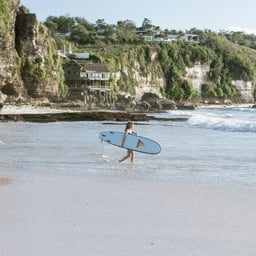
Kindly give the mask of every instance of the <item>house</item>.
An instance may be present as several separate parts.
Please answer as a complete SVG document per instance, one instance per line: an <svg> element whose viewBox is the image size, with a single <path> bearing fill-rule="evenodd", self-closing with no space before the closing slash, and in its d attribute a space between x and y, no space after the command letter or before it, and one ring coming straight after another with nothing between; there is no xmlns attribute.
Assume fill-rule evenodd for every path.
<svg viewBox="0 0 256 256"><path fill-rule="evenodd" d="M183 40L187 42L196 43L200 43L200 36L198 35L190 34L186 34L184 35L180 37L179 36L179 40Z"/></svg>
<svg viewBox="0 0 256 256"><path fill-rule="evenodd" d="M170 42L177 41L179 37L179 35L175 34L171 34L167 36L167 41Z"/></svg>
<svg viewBox="0 0 256 256"><path fill-rule="evenodd" d="M157 37L153 35L150 36L150 35L143 36L144 40L144 41L153 42L170 42L170 43L174 41L183 41L191 43L200 43L200 36L198 35L190 34L178 35L174 35L170 34L165 37Z"/></svg>
<svg viewBox="0 0 256 256"><path fill-rule="evenodd" d="M88 59L90 58L90 54L86 52L78 53L73 52L72 48L71 50L71 45L69 45L69 49L67 50L66 51L66 47L64 43L64 49L62 50L58 50L58 55L61 57L66 58L68 57L74 59Z"/></svg>
<svg viewBox="0 0 256 256"><path fill-rule="evenodd" d="M103 97L105 100L109 100L110 88L110 72L104 64L100 63L87 63L75 60L72 60L64 64L65 82L69 88L69 95L71 99L78 99L83 100L87 103L91 103L91 99L97 99L100 101Z"/></svg>
<svg viewBox="0 0 256 256"><path fill-rule="evenodd" d="M73 53L72 51L58 50L58 54L60 57L67 58L67 57L77 59L88 59L90 58L90 54L86 52L80 53Z"/></svg>
<svg viewBox="0 0 256 256"><path fill-rule="evenodd" d="M144 36L143 35L144 41L151 42L160 42L164 41L164 39L160 37L150 36Z"/></svg>

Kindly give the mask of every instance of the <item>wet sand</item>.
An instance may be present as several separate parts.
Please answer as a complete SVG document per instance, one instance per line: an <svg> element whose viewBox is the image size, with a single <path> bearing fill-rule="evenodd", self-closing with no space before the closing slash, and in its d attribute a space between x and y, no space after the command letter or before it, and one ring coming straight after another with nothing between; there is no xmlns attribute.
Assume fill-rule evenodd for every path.
<svg viewBox="0 0 256 256"><path fill-rule="evenodd" d="M165 256L203 255L212 256L223 255L228 256L255 255L256 251L255 239L256 233L256 224L255 220L256 206L255 201L256 195L253 191L249 193L235 188L191 184L180 182L163 182L139 179L127 176L121 177L111 177L85 176L81 177L46 175L24 176L18 175L10 186L0 186L0 226L0 255L7 256L35 256L56 255L67 256L74 255L78 256L87 255L100 256L127 255L158 255Z"/></svg>
<svg viewBox="0 0 256 256"><path fill-rule="evenodd" d="M11 183L12 181L12 180L6 177L1 177L0 175L0 186L3 185L7 185Z"/></svg>
<svg viewBox="0 0 256 256"><path fill-rule="evenodd" d="M165 121L187 121L187 118L163 118L147 115L143 113L131 113L124 111L105 111L107 110L87 111L77 110L75 111L62 109L40 108L29 107L22 106L24 107L16 108L14 106L4 107L0 112L0 121L11 121L34 122L44 123L49 122L74 121L104 121L108 120L115 121L129 121L127 120L136 121L148 121L152 120Z"/></svg>

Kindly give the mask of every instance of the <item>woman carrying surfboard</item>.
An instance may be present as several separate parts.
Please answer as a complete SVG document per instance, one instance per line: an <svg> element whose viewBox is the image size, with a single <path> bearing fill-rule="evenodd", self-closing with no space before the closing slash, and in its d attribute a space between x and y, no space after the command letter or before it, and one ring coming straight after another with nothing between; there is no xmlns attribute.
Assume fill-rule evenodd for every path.
<svg viewBox="0 0 256 256"><path fill-rule="evenodd" d="M130 122L127 122L123 138L122 142L121 147L123 147L127 136L128 134L132 134L137 136L138 135L137 133L133 131L134 125L134 123L129 121ZM122 158L122 159L118 161L121 162L122 162L130 157L131 161L132 164L134 160L134 151L130 149L127 149L127 155Z"/></svg>

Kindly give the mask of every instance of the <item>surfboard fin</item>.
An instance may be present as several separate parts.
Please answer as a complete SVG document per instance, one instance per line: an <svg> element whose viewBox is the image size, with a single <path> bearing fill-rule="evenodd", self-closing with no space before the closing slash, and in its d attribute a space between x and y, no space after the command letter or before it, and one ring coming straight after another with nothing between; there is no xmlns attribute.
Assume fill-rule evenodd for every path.
<svg viewBox="0 0 256 256"><path fill-rule="evenodd" d="M141 147L145 146L144 142L143 142L140 140L138 140L136 147L139 148L137 147Z"/></svg>

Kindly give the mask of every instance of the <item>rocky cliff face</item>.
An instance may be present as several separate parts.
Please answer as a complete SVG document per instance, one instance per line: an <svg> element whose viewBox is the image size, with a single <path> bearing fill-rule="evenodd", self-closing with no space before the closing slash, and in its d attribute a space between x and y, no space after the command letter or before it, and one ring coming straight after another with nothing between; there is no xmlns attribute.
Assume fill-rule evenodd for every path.
<svg viewBox="0 0 256 256"><path fill-rule="evenodd" d="M208 82L207 74L209 71L210 67L205 65L197 64L195 64L194 67L188 68L186 68L186 73L185 78L191 83L193 87L199 94L200 96L201 92L201 85ZM246 103L250 103L254 102L254 89L253 85L251 81L235 80L233 80L232 83L239 91L241 95L241 99Z"/></svg>
<svg viewBox="0 0 256 256"><path fill-rule="evenodd" d="M152 74L150 73L146 76L141 75L139 71L139 64L137 64L132 68L132 72L130 72L133 76L136 83L135 91L135 95L131 96L129 93L124 93L125 98L120 98L120 102L123 104L122 109L130 109L134 108L148 110L170 109L181 108L192 108L194 105L184 105L180 104L176 105L174 102L163 100L161 93L165 86L165 81L164 76L160 76L156 78L152 79ZM209 82L208 78L208 74L210 67L206 65L201 65L200 63L196 63L193 67L186 67L185 79L191 84L193 88L197 91L198 95L201 95L202 84ZM241 95L241 101L246 103L250 103L254 102L254 89L253 85L251 81L235 80L237 81L232 81L232 85L234 85L239 91ZM121 75L120 73L116 73L115 76L116 80L120 79ZM127 74L129 73L127 70Z"/></svg>
<svg viewBox="0 0 256 256"><path fill-rule="evenodd" d="M116 62L120 64L115 69L121 68L119 72L113 73L113 82L119 93L126 98L130 98L129 102L132 106L142 100L144 94L151 95L155 95L162 99L164 95L172 99L172 95L185 93L190 93L187 85L192 86L197 96L193 97L193 101L199 101L210 102L214 103L221 102L250 103L254 102L254 88L253 81L232 80L231 76L233 67L226 67L231 69L229 71L230 81L224 81L225 73L223 76L223 87L219 86L218 81L211 80L210 74L213 72L212 61L209 60L205 62L198 60L193 63L191 60L187 66L181 57L177 60L180 55L178 46L174 46L168 50L168 46L155 47L145 46L131 48L128 55L124 54ZM174 58L179 65L170 65ZM176 101L189 101L189 99L184 98L179 100L177 96ZM176 50L177 56L172 56L170 53ZM179 87L182 88L183 92L179 92ZM183 79L189 83L183 84ZM221 79L221 72L218 79ZM167 90L166 87L170 87L169 91ZM165 68L169 64L169 69ZM122 96L120 101L124 101ZM191 47L190 51L195 50ZM162 64L166 62L166 66ZM239 72L239 64L237 68ZM205 88L208 88L206 92Z"/></svg>
<svg viewBox="0 0 256 256"><path fill-rule="evenodd" d="M19 0L3 0L0 4L4 4L5 12L0 21L0 33L1 37L0 42L0 102L8 101L13 102L21 101L26 102L40 98L55 99L59 97L61 92L60 87L63 81L63 73L60 61L56 49L54 41L48 36L47 30L42 24L38 23L35 15L26 13L19 11Z"/></svg>
<svg viewBox="0 0 256 256"><path fill-rule="evenodd" d="M43 25L38 23L35 14L26 14L19 12L16 19L16 49L22 61L21 66L21 76L28 95L34 98L40 98L45 97L49 99L59 97L60 91L59 83L62 83L59 75L63 73L60 61L56 49L55 42L49 37L46 29Z"/></svg>
<svg viewBox="0 0 256 256"><path fill-rule="evenodd" d="M205 65L203 65L196 63L193 68L192 66L191 68L186 67L186 73L185 77L192 85L195 90L200 94L201 92L201 85L207 81L207 74L209 71L210 67Z"/></svg>
<svg viewBox="0 0 256 256"><path fill-rule="evenodd" d="M235 80L233 80L232 83L240 92L243 99L246 103L250 103L254 102L254 89L253 85L251 81Z"/></svg>
<svg viewBox="0 0 256 256"><path fill-rule="evenodd" d="M18 9L18 0L8 2L2 1L1 4L4 12L1 16L0 39L1 37L0 44L0 101L2 102L6 100L7 96L12 96L17 97L20 95L24 95L25 92L22 79L21 80L19 65L19 59L15 47L15 25L16 17ZM8 12L9 18L6 17Z"/></svg>

